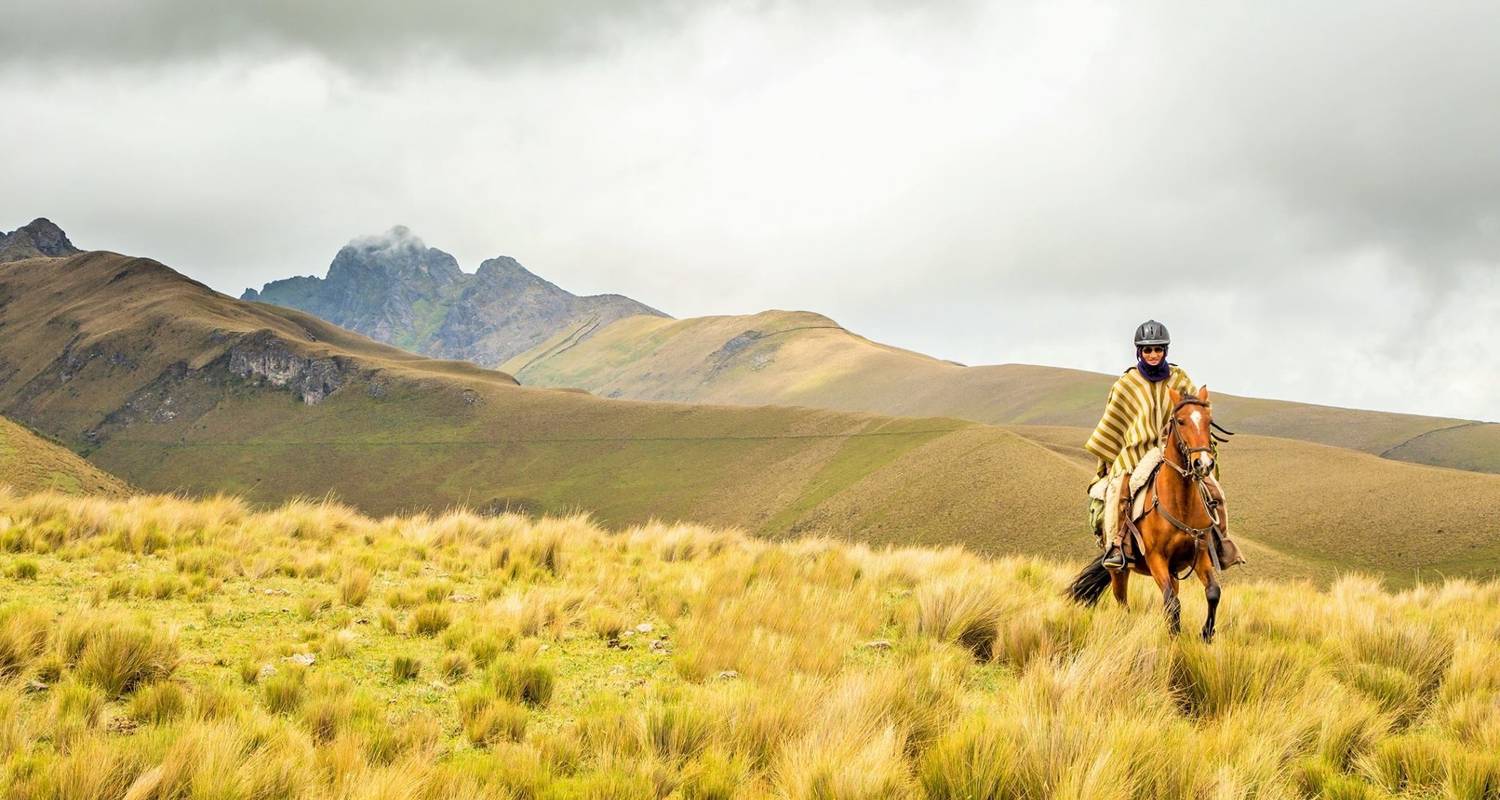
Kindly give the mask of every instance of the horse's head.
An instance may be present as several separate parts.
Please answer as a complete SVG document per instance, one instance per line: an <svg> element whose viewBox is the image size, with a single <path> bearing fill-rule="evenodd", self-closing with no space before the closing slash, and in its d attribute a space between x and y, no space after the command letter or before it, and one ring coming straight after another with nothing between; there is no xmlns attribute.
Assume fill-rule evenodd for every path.
<svg viewBox="0 0 1500 800"><path fill-rule="evenodd" d="M1169 390L1173 408L1168 421L1168 437L1182 455L1186 466L1196 477L1204 477L1212 473L1214 456L1211 425L1212 421L1208 390L1205 386L1200 388L1196 395L1183 395L1174 389Z"/></svg>

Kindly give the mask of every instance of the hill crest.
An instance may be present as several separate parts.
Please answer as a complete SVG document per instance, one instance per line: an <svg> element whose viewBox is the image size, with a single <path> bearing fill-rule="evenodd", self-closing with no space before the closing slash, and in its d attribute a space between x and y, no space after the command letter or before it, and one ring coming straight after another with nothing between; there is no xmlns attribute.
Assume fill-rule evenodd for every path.
<svg viewBox="0 0 1500 800"><path fill-rule="evenodd" d="M672 319L627 318L581 338L567 330L501 366L527 385L572 386L611 397L682 402L795 405L903 416L944 416L997 425L1056 425L1091 428L1097 421L1110 387L1119 375L1026 364L965 366L866 339L823 316L799 312L766 312L750 315ZM1239 396L1214 391L1215 409L1224 425L1233 430L1349 448L1388 458L1500 474L1500 424L1343 408Z"/></svg>

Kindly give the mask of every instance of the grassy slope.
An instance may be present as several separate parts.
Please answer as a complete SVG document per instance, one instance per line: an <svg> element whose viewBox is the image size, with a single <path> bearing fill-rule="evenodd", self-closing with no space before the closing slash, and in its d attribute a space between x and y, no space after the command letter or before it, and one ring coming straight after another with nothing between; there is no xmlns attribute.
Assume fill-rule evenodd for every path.
<svg viewBox="0 0 1500 800"><path fill-rule="evenodd" d="M1453 581L1391 593L1372 580L1348 576L1327 592L1301 582L1228 586L1213 645L1165 633L1155 587L1135 580L1129 609L1075 607L1059 595L1077 565L1027 558L990 561L957 550L873 549L812 540L772 543L693 525L608 533L582 520L448 517L371 520L334 506L295 505L254 514L236 501L189 502L148 496L121 502L0 495L0 516L12 521L0 560L0 640L5 658L0 677L0 790L5 796L87 800L250 797L325 799L528 797L543 800L694 798L1166 798L1488 798L1500 783L1500 584ZM1183 622L1191 631L1205 613L1201 589L1186 586ZM416 663L413 679L395 675L397 658Z"/></svg>
<svg viewBox="0 0 1500 800"><path fill-rule="evenodd" d="M1500 477L1454 469L1398 462L1344 449L1272 437L1239 435L1220 449L1221 476L1230 506L1232 529L1244 531L1251 539L1247 555L1256 574L1298 574L1302 568L1324 578L1346 569L1379 571L1404 584L1420 574L1430 579L1451 575L1493 576L1500 567L1500 541L1496 541L1492 498L1500 487ZM1010 428L1082 466L1088 457L1077 444L1086 429L1056 426L1017 426Z"/></svg>
<svg viewBox="0 0 1500 800"><path fill-rule="evenodd" d="M548 512L584 508L611 524L645 521L652 517L701 519L772 535L816 528L850 536L902 536L924 541L970 540L998 553L1022 550L1077 551L1080 547L1076 470L1013 433L952 420L887 418L810 409L689 406L602 400L582 393L517 387L507 375L459 363L420 358L331 326L299 312L224 298L150 260L94 252L70 259L23 261L0 268L0 358L14 368L0 387L0 407L82 450L97 464L149 490L232 491L263 502L331 492L373 514L462 503ZM202 369L256 331L272 331L282 346L300 355L333 357L349 368L349 383L318 405L306 405L291 393L208 372L173 386L170 419L158 412L98 437L86 436L145 387L177 363ZM910 473L920 463L926 485L878 476ZM973 470L975 461L1018 465L1008 470Z"/></svg>
<svg viewBox="0 0 1500 800"><path fill-rule="evenodd" d="M622 320L574 343L566 330L546 344L501 366L528 385L581 387L602 395L689 402L792 404L899 415L948 416L988 423L1093 426L1114 376L1082 371L1028 365L962 366L874 342L848 332L824 316L802 312L772 311L754 315L667 320L637 317ZM1231 429L1345 447L1394 458L1488 472L1500 472L1500 425L1475 425L1444 431L1441 445L1425 446L1413 438L1464 423L1460 420L1357 410L1215 394L1221 420ZM725 359L722 347L747 330L763 334Z"/></svg>
<svg viewBox="0 0 1500 800"><path fill-rule="evenodd" d="M0 417L0 484L5 484L20 492L52 491L67 494L82 494L118 497L129 493L128 485L64 448L48 441L10 420Z"/></svg>

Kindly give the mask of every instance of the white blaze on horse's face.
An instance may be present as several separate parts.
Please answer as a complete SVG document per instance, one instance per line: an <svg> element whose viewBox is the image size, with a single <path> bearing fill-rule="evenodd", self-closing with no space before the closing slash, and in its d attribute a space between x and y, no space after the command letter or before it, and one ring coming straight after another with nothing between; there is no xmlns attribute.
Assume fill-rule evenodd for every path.
<svg viewBox="0 0 1500 800"><path fill-rule="evenodd" d="M1194 453L1194 466L1203 474L1208 474L1213 465L1213 459L1210 453L1206 452ZM1204 425L1203 412L1198 408L1194 407L1189 412L1189 418L1194 429L1202 429Z"/></svg>

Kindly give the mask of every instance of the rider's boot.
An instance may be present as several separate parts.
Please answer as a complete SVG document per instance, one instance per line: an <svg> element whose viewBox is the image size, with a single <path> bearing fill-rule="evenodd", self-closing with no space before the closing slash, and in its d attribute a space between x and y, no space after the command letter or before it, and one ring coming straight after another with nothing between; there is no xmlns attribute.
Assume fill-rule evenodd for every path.
<svg viewBox="0 0 1500 800"><path fill-rule="evenodd" d="M1106 569L1112 571L1124 569L1125 565L1125 560L1122 545L1118 542L1111 544L1101 562L1102 566Z"/></svg>

